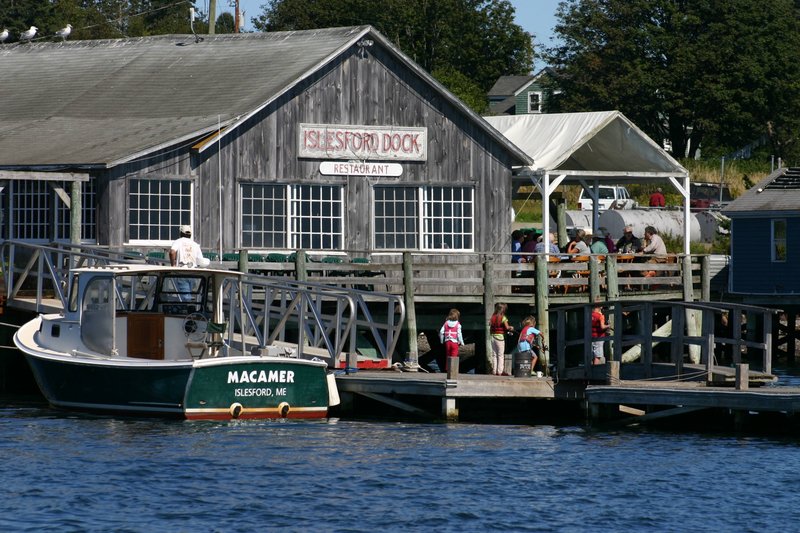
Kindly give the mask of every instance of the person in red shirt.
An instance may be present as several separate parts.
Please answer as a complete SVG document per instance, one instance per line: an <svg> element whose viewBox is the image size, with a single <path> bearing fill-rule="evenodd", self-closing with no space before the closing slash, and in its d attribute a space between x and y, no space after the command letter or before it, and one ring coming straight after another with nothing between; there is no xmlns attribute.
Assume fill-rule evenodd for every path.
<svg viewBox="0 0 800 533"><path fill-rule="evenodd" d="M604 314L602 312L602 308L598 305L593 310L591 316L591 334L593 339L607 336L607 332L612 329L611 326L606 323ZM597 365L604 364L605 362L603 341L593 341L592 343L593 365Z"/></svg>
<svg viewBox="0 0 800 533"><path fill-rule="evenodd" d="M665 198L660 187L656 191L650 195L649 204L650 207L665 207Z"/></svg>

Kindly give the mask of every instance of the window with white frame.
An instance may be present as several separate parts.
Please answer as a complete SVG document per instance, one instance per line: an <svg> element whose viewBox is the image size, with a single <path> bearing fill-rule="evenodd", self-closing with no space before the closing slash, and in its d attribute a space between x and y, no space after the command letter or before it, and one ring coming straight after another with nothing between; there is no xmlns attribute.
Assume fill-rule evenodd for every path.
<svg viewBox="0 0 800 533"><path fill-rule="evenodd" d="M287 248L287 207L288 185L244 184L240 186L241 194L241 245L246 248L268 249L273 248Z"/></svg>
<svg viewBox="0 0 800 533"><path fill-rule="evenodd" d="M296 249L313 249L328 250L341 249L343 244L342 186L297 185L291 187L290 220L291 239L292 247Z"/></svg>
<svg viewBox="0 0 800 533"><path fill-rule="evenodd" d="M128 201L128 238L130 244L169 244L176 238L176 228L183 224L192 225L192 181L186 180L130 179L128 183L129 190Z"/></svg>
<svg viewBox="0 0 800 533"><path fill-rule="evenodd" d="M335 250L343 248L343 187L338 185L286 185L264 184L241 184L240 189L240 214L241 242L243 247L270 249L268 248L323 250Z"/></svg>
<svg viewBox="0 0 800 533"><path fill-rule="evenodd" d="M418 204L419 188L413 187L374 187L374 245L376 249L418 249L419 219Z"/></svg>
<svg viewBox="0 0 800 533"><path fill-rule="evenodd" d="M81 242L96 242L96 201L95 180L93 179L81 183ZM56 239L66 241L70 239L70 208L62 201L56 201L57 231ZM67 182L63 182L59 184L62 189L67 192L71 192L71 183Z"/></svg>
<svg viewBox="0 0 800 533"><path fill-rule="evenodd" d="M14 180L6 183L2 189L3 193L2 205L7 209L2 231L3 237L32 241L70 240L70 211L61 196L68 197L71 190L70 182L38 180ZM96 238L94 181L82 183L82 240L93 242Z"/></svg>
<svg viewBox="0 0 800 533"><path fill-rule="evenodd" d="M771 224L772 260L774 262L785 262L787 259L787 248L786 243L787 227L787 223L786 219L773 219Z"/></svg>
<svg viewBox="0 0 800 533"><path fill-rule="evenodd" d="M418 187L381 187L374 187L374 245L376 249L394 249L417 248L417 243L421 243L420 249L429 250L472 250L474 246L474 193L471 187L444 187L438 186Z"/></svg>
<svg viewBox="0 0 800 533"><path fill-rule="evenodd" d="M528 113L541 113L542 109L542 92L533 91L528 93Z"/></svg>

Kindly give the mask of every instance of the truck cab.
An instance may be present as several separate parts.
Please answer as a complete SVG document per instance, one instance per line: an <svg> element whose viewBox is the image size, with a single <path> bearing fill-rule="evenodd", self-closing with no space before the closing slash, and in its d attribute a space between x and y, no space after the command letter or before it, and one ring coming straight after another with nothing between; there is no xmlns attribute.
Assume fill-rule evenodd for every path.
<svg viewBox="0 0 800 533"><path fill-rule="evenodd" d="M602 185L598 187L598 210L602 211L609 209L633 209L638 205L624 186L616 186ZM579 198L579 206L581 210L593 210L593 204L592 198L588 190L584 188L581 191Z"/></svg>

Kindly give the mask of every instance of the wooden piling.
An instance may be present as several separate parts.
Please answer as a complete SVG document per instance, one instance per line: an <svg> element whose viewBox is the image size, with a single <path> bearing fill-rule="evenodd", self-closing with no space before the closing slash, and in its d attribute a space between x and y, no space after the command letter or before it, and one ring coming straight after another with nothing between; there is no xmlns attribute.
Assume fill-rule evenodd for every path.
<svg viewBox="0 0 800 533"><path fill-rule="evenodd" d="M418 362L417 323L416 319L414 295L413 264L411 252L403 252L403 259L404 295L404 300L406 312L406 327L408 338L410 356L412 364Z"/></svg>
<svg viewBox="0 0 800 533"><path fill-rule="evenodd" d="M549 291L548 282L549 276L547 267L548 265L543 254L536 257L535 269L535 300L537 312L537 325L542 335L543 346L550 346L549 333ZM549 351L542 349L540 353L540 361L546 375L549 375Z"/></svg>
<svg viewBox="0 0 800 533"><path fill-rule="evenodd" d="M485 350L486 367L487 373L497 370L493 368L491 339L491 335L489 323L494 310L495 303L493 265L495 260L494 256L489 255L485 258L483 266L484 278L484 296L483 300L484 310L484 336L486 348Z"/></svg>
<svg viewBox="0 0 800 533"><path fill-rule="evenodd" d="M740 363L736 365L735 384L735 390L749 390L749 364L745 363Z"/></svg>
<svg viewBox="0 0 800 533"><path fill-rule="evenodd" d="M249 271L248 252L246 249L241 249L239 253L238 264L238 271L243 273L247 273Z"/></svg>
<svg viewBox="0 0 800 533"><path fill-rule="evenodd" d="M307 279L307 261L306 252L303 250L298 250L295 255L295 264L296 280L300 282L305 282Z"/></svg>

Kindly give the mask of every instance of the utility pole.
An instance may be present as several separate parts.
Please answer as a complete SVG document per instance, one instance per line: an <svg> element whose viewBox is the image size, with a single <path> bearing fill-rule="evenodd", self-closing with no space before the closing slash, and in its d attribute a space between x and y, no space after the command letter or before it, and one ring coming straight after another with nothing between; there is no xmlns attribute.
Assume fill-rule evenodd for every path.
<svg viewBox="0 0 800 533"><path fill-rule="evenodd" d="M208 35L214 35L215 33L216 6L216 0L209 0L209 22Z"/></svg>
<svg viewBox="0 0 800 533"><path fill-rule="evenodd" d="M239 33L240 31L240 5L239 0L235 0L235 26L234 33Z"/></svg>

